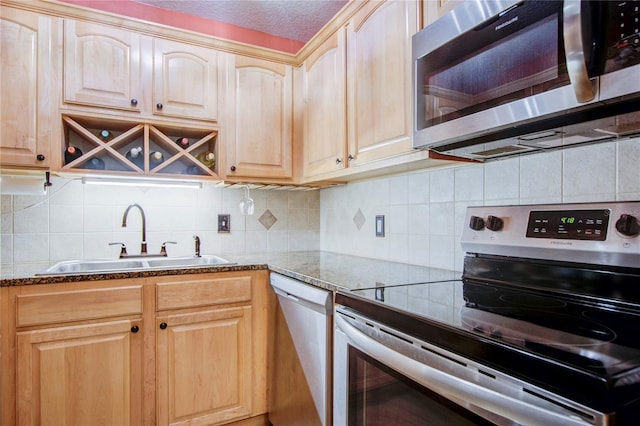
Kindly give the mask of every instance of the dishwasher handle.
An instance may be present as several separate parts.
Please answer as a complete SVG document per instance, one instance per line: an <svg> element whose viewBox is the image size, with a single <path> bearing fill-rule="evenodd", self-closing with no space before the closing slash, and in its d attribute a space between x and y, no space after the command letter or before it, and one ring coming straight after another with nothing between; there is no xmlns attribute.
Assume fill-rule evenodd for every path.
<svg viewBox="0 0 640 426"><path fill-rule="evenodd" d="M333 311L333 303L332 292L322 289L313 286L275 273L270 273L270 279L271 285L278 296L286 299L298 304L303 305L327 315L332 315Z"/></svg>

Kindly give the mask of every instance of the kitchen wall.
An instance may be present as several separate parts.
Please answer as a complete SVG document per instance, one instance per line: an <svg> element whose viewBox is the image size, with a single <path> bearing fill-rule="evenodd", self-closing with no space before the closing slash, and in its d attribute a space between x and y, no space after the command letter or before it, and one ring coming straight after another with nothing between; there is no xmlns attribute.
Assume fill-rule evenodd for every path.
<svg viewBox="0 0 640 426"><path fill-rule="evenodd" d="M219 188L212 183L205 183L203 189L165 188L145 188L83 185L79 179L53 178L53 186L47 196L1 195L0 254L1 278L29 276L60 260L99 258L118 258L118 246L109 246L109 242L124 242L130 254L140 253L141 217L136 208L129 212L126 229L121 227L123 213L129 204L139 203L145 211L148 247L149 252L158 253L163 241L177 241L177 245L167 245L169 256L194 255L194 234L200 235L202 254L236 254L307 250L317 250L319 246L319 191L251 190L250 194L255 202L255 215L241 216L238 203L244 194L243 189ZM217 233L218 214L231 214L231 233Z"/></svg>
<svg viewBox="0 0 640 426"><path fill-rule="evenodd" d="M463 256L459 242L466 206L485 205L626 200L640 200L640 138L477 164L414 172L359 182L318 191L251 190L251 196L256 202L256 215L245 217L239 214L238 204L243 195L242 189L220 188L209 182L201 190L87 186L76 180L54 178L50 195L42 197L2 195L0 201L2 216L0 230L2 278L28 276L60 260L103 257L116 258L119 250L108 242L125 242L130 253L139 253L141 218L136 210L130 211L127 228L121 228L122 214L129 204L140 203L146 211L149 251L158 252L163 241L178 241L177 245L168 245L169 256L191 255L194 249L193 234L201 236L203 254L235 254L309 250L323 250L447 269L461 269ZM231 213L231 234L217 234L217 217L219 213ZM385 215L386 237L375 237L375 215Z"/></svg>
<svg viewBox="0 0 640 426"><path fill-rule="evenodd" d="M564 150L451 168L421 171L380 179L359 182L345 186L322 190L320 202L320 246L322 250L404 262L440 268L461 270L463 257L459 242L464 223L465 208L470 205L487 205L603 201L620 200L640 200L640 138L573 148ZM375 215L385 215L386 234L384 238L375 236Z"/></svg>

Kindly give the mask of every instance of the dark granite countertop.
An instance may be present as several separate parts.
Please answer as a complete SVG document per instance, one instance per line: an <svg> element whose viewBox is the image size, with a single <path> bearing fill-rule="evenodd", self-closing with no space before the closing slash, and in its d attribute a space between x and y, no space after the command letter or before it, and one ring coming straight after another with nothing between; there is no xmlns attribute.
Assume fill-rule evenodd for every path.
<svg viewBox="0 0 640 426"><path fill-rule="evenodd" d="M148 270L119 273L101 273L58 276L40 276L0 280L0 286L32 285L68 282L91 281L173 275L251 270L269 270L315 286L333 291L340 290L350 290L375 287L381 285L385 286L457 279L462 275L458 272L361 257L321 251L299 252L241 255L223 255L234 264L230 264L183 269Z"/></svg>

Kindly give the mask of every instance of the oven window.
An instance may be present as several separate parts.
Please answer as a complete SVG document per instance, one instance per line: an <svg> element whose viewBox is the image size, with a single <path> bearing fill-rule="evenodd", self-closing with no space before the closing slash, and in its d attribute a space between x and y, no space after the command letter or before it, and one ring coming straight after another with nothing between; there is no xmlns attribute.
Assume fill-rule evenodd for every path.
<svg viewBox="0 0 640 426"><path fill-rule="evenodd" d="M349 346L349 376L348 417L350 426L391 426L398 425L407 426L418 425L441 426L489 425L493 424L460 406L429 390L380 363L357 349Z"/></svg>
<svg viewBox="0 0 640 426"><path fill-rule="evenodd" d="M420 102L424 102L424 116L417 129L422 129L543 92L569 84L562 44L560 11L535 21L514 32L497 38L500 32L519 27L524 18L519 20L515 17L506 21L499 32L492 25L480 30L472 30L440 48L435 50L418 60L419 81L423 83ZM551 7L557 7L556 2L549 2ZM543 1L538 7L547 7Z"/></svg>

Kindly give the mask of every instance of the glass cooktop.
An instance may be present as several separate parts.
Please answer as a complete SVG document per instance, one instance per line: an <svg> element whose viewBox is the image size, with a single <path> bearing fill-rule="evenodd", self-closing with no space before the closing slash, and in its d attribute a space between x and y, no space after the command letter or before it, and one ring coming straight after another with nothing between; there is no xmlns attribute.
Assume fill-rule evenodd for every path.
<svg viewBox="0 0 640 426"><path fill-rule="evenodd" d="M570 365L610 376L640 366L640 334L633 330L640 322L640 315L613 311L579 304L568 300L486 284L463 283L463 281L443 281L438 282L353 290L352 294L394 309L407 315L407 322L414 316L430 320L500 343L516 346ZM640 373L636 379L640 382Z"/></svg>

